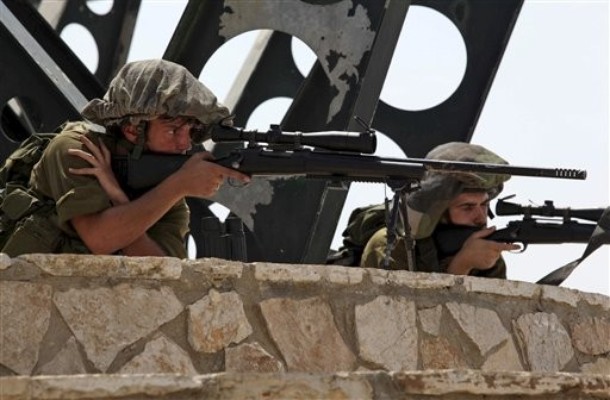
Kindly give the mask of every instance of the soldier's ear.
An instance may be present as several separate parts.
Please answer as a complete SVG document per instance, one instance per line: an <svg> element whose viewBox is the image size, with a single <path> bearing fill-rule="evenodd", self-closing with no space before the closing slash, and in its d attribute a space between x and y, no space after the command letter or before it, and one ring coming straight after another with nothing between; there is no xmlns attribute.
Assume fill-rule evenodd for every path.
<svg viewBox="0 0 610 400"><path fill-rule="evenodd" d="M121 128L124 135L127 140L133 143L135 143L137 140L138 135L137 128L135 125L131 124L126 124L121 127Z"/></svg>

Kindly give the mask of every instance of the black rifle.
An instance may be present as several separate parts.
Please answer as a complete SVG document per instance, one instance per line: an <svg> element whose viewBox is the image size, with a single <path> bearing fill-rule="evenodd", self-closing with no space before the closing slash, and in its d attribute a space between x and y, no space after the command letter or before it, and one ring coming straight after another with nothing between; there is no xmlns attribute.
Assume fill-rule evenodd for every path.
<svg viewBox="0 0 610 400"><path fill-rule="evenodd" d="M369 131L362 133L327 132L311 133L282 133L277 126L265 133L224 126L216 126L212 132L212 138L215 142L248 141L248 147L235 149L225 156L213 161L219 164L252 176L294 175L331 180L387 183L392 188L402 189L406 183L418 182L426 171L467 172L585 180L587 171L572 169L525 167L497 164L435 160L415 158L385 158L362 153L372 153L375 149L375 136ZM121 182L132 189L142 189L154 186L179 169L188 159L188 155L143 154L138 160L130 156L114 156L113 161L113 169ZM268 143L264 147L261 142Z"/></svg>
<svg viewBox="0 0 610 400"><path fill-rule="evenodd" d="M522 245L522 252L530 244L588 243L597 225L589 223L583 223L575 220L577 219L597 222L604 212L604 208L584 209L556 208L552 201L545 201L544 206L524 206L509 202L505 198L498 200L496 207L496 214L505 216L514 215L523 215L523 220L510 221L507 226L492 233L484 239L508 243L517 243ZM434 234L434 238L438 251L444 256L450 256L456 254L461 248L463 244L472 234L481 229L477 227L450 225L439 225ZM534 216L541 216L546 218L534 218Z"/></svg>
<svg viewBox="0 0 610 400"><path fill-rule="evenodd" d="M239 171L250 176L302 176L327 180L344 181L377 182L386 184L395 192L387 223L388 233L385 268L389 262L389 255L395 244L399 215L403 216L407 240L408 268L413 270L412 243L406 213L406 200L409 193L414 190L427 171L452 172L467 172L585 180L587 171L571 169L526 167L498 164L436 160L416 158L385 158L362 153L374 153L376 142L374 132L368 128L362 133L329 132L307 133L285 133L276 124L267 132L248 131L238 128L216 125L211 130L212 140L217 143L238 141L247 143L246 147L232 150L229 154L214 161L220 165ZM143 190L156 185L180 168L188 160L189 155L171 155L143 154L137 158L130 156L117 156L113 158L113 169L122 185L137 190Z"/></svg>

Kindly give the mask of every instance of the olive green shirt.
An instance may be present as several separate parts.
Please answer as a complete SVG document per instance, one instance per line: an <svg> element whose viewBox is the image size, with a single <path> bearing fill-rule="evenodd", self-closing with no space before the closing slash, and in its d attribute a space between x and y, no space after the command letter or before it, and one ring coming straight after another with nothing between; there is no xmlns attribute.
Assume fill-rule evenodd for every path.
<svg viewBox="0 0 610 400"><path fill-rule="evenodd" d="M50 142L41 159L34 167L30 180L30 187L38 194L51 199L56 203L56 222L64 236L56 253L72 252L79 253L89 253L89 251L80 239L69 221L73 218L82 215L97 213L112 207L112 203L95 176L71 174L68 168L87 168L91 165L79 157L68 154L68 149L81 149L86 150L78 137L85 134L96 144L101 139L113 153L117 149L116 139L110 135L91 131L86 123L70 123ZM184 199L177 203L158 221L146 233L153 240L170 256L186 258L185 238L188 233L189 219L189 209Z"/></svg>

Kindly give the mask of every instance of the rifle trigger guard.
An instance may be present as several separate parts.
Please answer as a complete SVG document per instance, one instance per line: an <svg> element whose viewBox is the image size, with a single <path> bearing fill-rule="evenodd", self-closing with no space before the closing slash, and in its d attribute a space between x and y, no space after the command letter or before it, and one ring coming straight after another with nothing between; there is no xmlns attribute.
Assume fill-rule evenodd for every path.
<svg viewBox="0 0 610 400"><path fill-rule="evenodd" d="M521 246L521 249L517 250L513 250L509 251L510 253L519 254L524 253L526 250L528 246L527 243L518 242L514 242Z"/></svg>

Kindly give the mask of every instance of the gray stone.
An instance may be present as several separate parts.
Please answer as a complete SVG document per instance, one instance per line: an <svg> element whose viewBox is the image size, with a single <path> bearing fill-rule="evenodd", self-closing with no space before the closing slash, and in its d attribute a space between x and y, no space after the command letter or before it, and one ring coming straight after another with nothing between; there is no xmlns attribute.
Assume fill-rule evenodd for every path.
<svg viewBox="0 0 610 400"><path fill-rule="evenodd" d="M606 295L595 293L580 292L581 299L594 306L601 306L604 311L610 311L610 297Z"/></svg>
<svg viewBox="0 0 610 400"><path fill-rule="evenodd" d="M524 369L520 361L518 353L512 340L509 339L496 351L492 354L488 356L481 368L481 370L490 371L523 371Z"/></svg>
<svg viewBox="0 0 610 400"><path fill-rule="evenodd" d="M279 372L284 371L282 363L270 354L258 343L245 343L241 345L225 349L225 370L228 372Z"/></svg>
<svg viewBox="0 0 610 400"><path fill-rule="evenodd" d="M374 391L374 384L368 381L366 375L347 373L253 373L226 373L222 374L201 376L205 389L198 397L193 396L192 400L204 399L225 400L350 400L362 400L387 399L387 397L375 396Z"/></svg>
<svg viewBox="0 0 610 400"><path fill-rule="evenodd" d="M147 343L143 352L133 358L120 369L119 373L124 374L163 373L173 373L185 375L194 375L198 374L189 356L183 349L163 335L162 334Z"/></svg>
<svg viewBox="0 0 610 400"><path fill-rule="evenodd" d="M0 253L0 270L4 270L9 268L12 264L12 260L8 255L4 253Z"/></svg>
<svg viewBox="0 0 610 400"><path fill-rule="evenodd" d="M54 301L61 314L79 342L83 345L88 357L99 370L105 371L119 352L128 345L155 331L160 326L176 317L184 308L170 288L162 287L158 290L135 287L129 284L121 284L111 288L83 289L73 289L55 294Z"/></svg>
<svg viewBox="0 0 610 400"><path fill-rule="evenodd" d="M385 296L380 296L365 305L355 307L355 327L358 340L360 356L364 359L375 363L390 371L417 369L418 357L418 351L417 347L418 339L415 304L403 298L396 298Z"/></svg>
<svg viewBox="0 0 610 400"><path fill-rule="evenodd" d="M443 289L450 288L456 285L458 278L454 275L449 274L427 273L419 273L401 270L387 270L372 268L366 270L372 281L375 285L388 285L402 287L406 287L418 289Z"/></svg>
<svg viewBox="0 0 610 400"><path fill-rule="evenodd" d="M329 282L338 284L343 285L353 285L361 283L363 280L364 274L364 270L360 268L347 267L331 265L327 265L325 268L325 274Z"/></svg>
<svg viewBox="0 0 610 400"><path fill-rule="evenodd" d="M572 307L576 307L578 303L579 299L578 292L570 289L556 286L542 285L542 299L566 304Z"/></svg>
<svg viewBox="0 0 610 400"><path fill-rule="evenodd" d="M52 287L47 285L22 282L2 281L0 285L0 363L11 369L17 373L26 375L31 373L38 360L38 355L42 340L49 326L51 311Z"/></svg>
<svg viewBox="0 0 610 400"><path fill-rule="evenodd" d="M254 267L255 269L255 277L257 281L278 282L307 283L313 283L321 281L325 266L279 264L263 263L256 263Z"/></svg>
<svg viewBox="0 0 610 400"><path fill-rule="evenodd" d="M310 299L300 300L281 298L265 300L260 304L262 313L267 323L268 330L282 354L285 360L289 371L320 372L349 371L355 367L355 357L346 345L335 325L334 320L330 307L319 296Z"/></svg>
<svg viewBox="0 0 610 400"><path fill-rule="evenodd" d="M585 354L594 355L598 355L610 352L610 320L596 317L589 317L577 323L572 326L572 340L574 347Z"/></svg>
<svg viewBox="0 0 610 400"><path fill-rule="evenodd" d="M505 296L529 299L538 296L540 289L540 285L525 282L500 279L491 279L480 277L469 277L464 284L468 291L476 293L484 293Z"/></svg>
<svg viewBox="0 0 610 400"><path fill-rule="evenodd" d="M543 313L536 313L532 314L525 314L521 316L516 320L515 324L517 335L522 344L531 370L535 371L552 372L561 371L564 367L572 358L574 354L569 335L564 328L555 314Z"/></svg>
<svg viewBox="0 0 610 400"><path fill-rule="evenodd" d="M209 279L214 282L220 282L231 279L240 279L243 273L244 267L243 263L216 258L201 258L194 260L183 260L182 263L184 268L190 268L205 275Z"/></svg>
<svg viewBox="0 0 610 400"><path fill-rule="evenodd" d="M180 259L169 257L130 257L95 255L59 254L28 254L18 257L35 265L48 274L55 276L109 277L120 278L131 278L135 277L147 279L164 280L176 280L180 278L182 268Z"/></svg>
<svg viewBox="0 0 610 400"><path fill-rule="evenodd" d="M202 389L201 380L194 376L173 374L143 374L139 375L101 374L91 374L87 375L39 377L31 379L27 393L19 399L44 400L67 400L102 399L106 400L117 399L185 399L184 393L193 393Z"/></svg>
<svg viewBox="0 0 610 400"><path fill-rule="evenodd" d="M37 373L41 375L71 375L82 374L87 372L78 348L77 342L74 337L70 337L64 346L53 359L42 367Z"/></svg>
<svg viewBox="0 0 610 400"><path fill-rule="evenodd" d="M595 361L590 363L586 363L581 366L581 372L589 374L597 374L606 375L610 376L610 356L605 358L600 358Z"/></svg>
<svg viewBox="0 0 610 400"><path fill-rule="evenodd" d="M463 331L470 339L474 345L478 348L480 355L485 357L487 352L504 341L510 338L510 334L503 326L496 312L483 308L473 306L469 304L452 302L446 304L447 309Z"/></svg>
<svg viewBox="0 0 610 400"><path fill-rule="evenodd" d="M443 369L464 369L470 367L465 360L462 351L454 346L444 337L439 337L431 339L427 338L422 340L420 347L422 363L422 369L426 370Z"/></svg>
<svg viewBox="0 0 610 400"><path fill-rule="evenodd" d="M434 336L438 336L440 331L440 327L442 312L442 306L438 305L437 307L424 309L418 311L419 319L421 326L423 331L429 334Z"/></svg>
<svg viewBox="0 0 610 400"><path fill-rule="evenodd" d="M188 322L188 338L191 345L196 351L210 353L223 349L232 343L238 343L245 339L252 333L252 329L246 317L240 296L235 292L221 293L213 289L204 298L187 307L189 311Z"/></svg>

